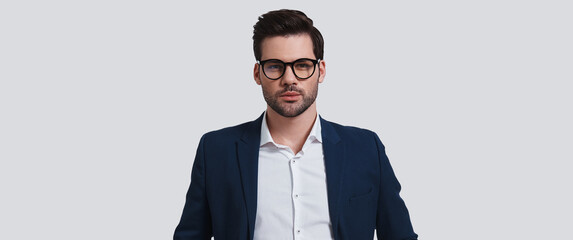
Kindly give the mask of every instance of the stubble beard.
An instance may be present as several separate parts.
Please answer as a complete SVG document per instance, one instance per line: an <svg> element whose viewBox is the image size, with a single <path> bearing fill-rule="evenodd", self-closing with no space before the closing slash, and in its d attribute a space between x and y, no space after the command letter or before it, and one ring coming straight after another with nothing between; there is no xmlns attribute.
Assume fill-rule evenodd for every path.
<svg viewBox="0 0 573 240"><path fill-rule="evenodd" d="M296 85L291 85L287 86L282 90L278 91L274 94L266 90L264 86L262 86L264 99L271 108L281 116L289 118L296 117L305 112L315 101L317 96L318 90L318 80L315 87L308 94L303 90L296 87ZM302 100L295 102L280 102L279 100L281 95L288 91L298 92L302 96Z"/></svg>

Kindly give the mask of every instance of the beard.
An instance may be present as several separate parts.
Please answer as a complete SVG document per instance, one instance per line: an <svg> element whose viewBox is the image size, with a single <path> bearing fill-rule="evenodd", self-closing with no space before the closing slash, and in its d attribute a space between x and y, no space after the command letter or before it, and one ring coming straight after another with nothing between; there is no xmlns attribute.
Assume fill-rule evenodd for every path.
<svg viewBox="0 0 573 240"><path fill-rule="evenodd" d="M287 86L282 90L273 93L268 90L262 85L263 95L265 100L270 107L281 116L290 118L298 116L307 110L315 101L317 96L318 90L318 80L315 86L308 93L294 85ZM298 101L294 102L280 102L279 100L281 95L289 91L296 92L301 95L302 99Z"/></svg>

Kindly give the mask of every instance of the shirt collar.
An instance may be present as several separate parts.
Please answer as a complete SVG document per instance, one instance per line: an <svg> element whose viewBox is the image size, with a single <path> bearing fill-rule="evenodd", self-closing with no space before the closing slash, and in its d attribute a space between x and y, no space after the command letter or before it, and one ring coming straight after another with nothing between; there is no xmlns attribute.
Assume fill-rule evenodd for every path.
<svg viewBox="0 0 573 240"><path fill-rule="evenodd" d="M270 131L268 128L266 117L266 112L265 110L261 127L260 146L262 146L268 143L272 143L276 145L276 144L272 138ZM312 141L316 140L321 143L322 143L321 125L319 116L317 113L317 117L316 117L312 128L307 139L307 141Z"/></svg>

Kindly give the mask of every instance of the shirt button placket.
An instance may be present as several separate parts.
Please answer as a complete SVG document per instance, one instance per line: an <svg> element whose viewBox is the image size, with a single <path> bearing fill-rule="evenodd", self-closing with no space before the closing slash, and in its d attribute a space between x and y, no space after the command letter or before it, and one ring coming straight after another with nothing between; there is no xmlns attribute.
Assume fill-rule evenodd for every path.
<svg viewBox="0 0 573 240"><path fill-rule="evenodd" d="M298 239L300 235L300 230L299 225L300 223L298 219L299 217L299 206L298 201L297 201L299 197L298 193L299 189L298 186L298 182L299 182L297 178L298 174L298 164L296 159L298 159L295 157L290 159L290 163L291 161L292 185L293 183L291 195L293 200L293 213L294 223L293 225L295 234L294 235L294 239Z"/></svg>

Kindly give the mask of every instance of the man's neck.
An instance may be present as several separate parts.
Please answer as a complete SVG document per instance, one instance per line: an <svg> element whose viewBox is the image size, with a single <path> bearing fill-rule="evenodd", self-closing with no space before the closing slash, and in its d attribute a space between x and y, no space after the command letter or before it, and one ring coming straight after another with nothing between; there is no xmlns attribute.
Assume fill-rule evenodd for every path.
<svg viewBox="0 0 573 240"><path fill-rule="evenodd" d="M282 145L289 146L295 154L301 150L310 132L317 117L316 103L313 103L305 112L295 117L285 117L278 114L267 105L266 117L267 125L274 142Z"/></svg>

